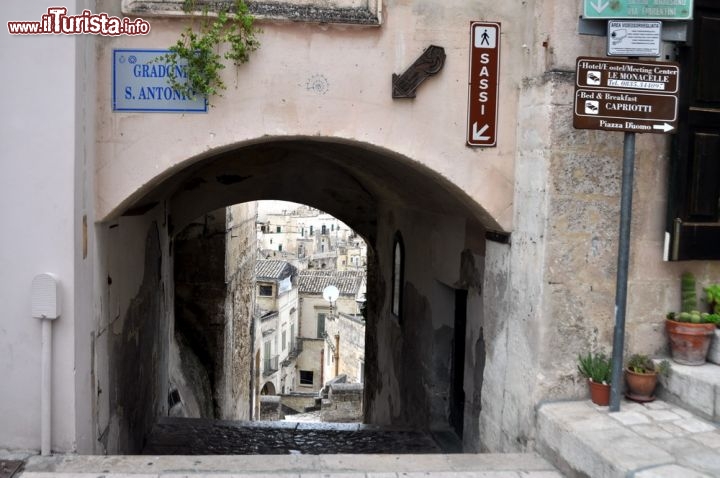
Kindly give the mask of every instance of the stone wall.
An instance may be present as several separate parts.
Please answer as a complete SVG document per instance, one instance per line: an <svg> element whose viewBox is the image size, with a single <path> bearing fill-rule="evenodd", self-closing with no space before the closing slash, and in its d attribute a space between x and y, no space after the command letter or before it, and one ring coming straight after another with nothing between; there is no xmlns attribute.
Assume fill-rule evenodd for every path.
<svg viewBox="0 0 720 478"><path fill-rule="evenodd" d="M276 421L281 420L285 417L282 411L281 397L276 395L264 395L260 397L260 415L259 419L262 421Z"/></svg>
<svg viewBox="0 0 720 478"><path fill-rule="evenodd" d="M293 393L289 394L281 395L282 404L283 406L293 410L298 413L304 413L306 410L314 408L317 406L318 395L315 393Z"/></svg>
<svg viewBox="0 0 720 478"><path fill-rule="evenodd" d="M253 350L253 317L255 294L254 276L255 272L255 245L257 204L253 202L231 206L227 212L226 259L226 269L227 295L225 305L225 311L231 332L225 337L231 341L226 348L226 373L229 374L231 387L231 402L225 409L224 418L246 420L251 419L253 380Z"/></svg>
<svg viewBox="0 0 720 478"><path fill-rule="evenodd" d="M363 422L363 388L362 384L333 383L329 387L328 399L322 399L321 412L321 420L324 422L337 422L341 423L350 422Z"/></svg>

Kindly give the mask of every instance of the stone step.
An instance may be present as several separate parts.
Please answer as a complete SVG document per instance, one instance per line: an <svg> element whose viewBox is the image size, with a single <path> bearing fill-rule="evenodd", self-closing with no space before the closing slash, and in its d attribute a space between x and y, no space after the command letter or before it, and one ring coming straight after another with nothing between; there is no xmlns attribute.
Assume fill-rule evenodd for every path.
<svg viewBox="0 0 720 478"><path fill-rule="evenodd" d="M720 430L717 425L702 419L681 408L660 400L643 404L622 400L619 412L610 413L608 407L598 407L588 400L571 402L547 403L538 409L537 451L569 477L609 478L614 477L655 478L672 477L695 478L720 476Z"/></svg>
<svg viewBox="0 0 720 478"><path fill-rule="evenodd" d="M658 388L656 393L659 398L682 407L705 419L720 423L720 366L713 363L708 363L698 366L690 366L678 364L670 360L670 370L667 376L660 375Z"/></svg>
<svg viewBox="0 0 720 478"><path fill-rule="evenodd" d="M20 478L96 478L100 476L107 478L166 478L199 477L217 478L218 476L238 478L280 477L285 478L422 478L466 478L470 476L481 476L485 478L562 478L561 474L545 460L535 453L521 454L482 454L372 455L324 455L224 456L77 456L33 457L29 459Z"/></svg>

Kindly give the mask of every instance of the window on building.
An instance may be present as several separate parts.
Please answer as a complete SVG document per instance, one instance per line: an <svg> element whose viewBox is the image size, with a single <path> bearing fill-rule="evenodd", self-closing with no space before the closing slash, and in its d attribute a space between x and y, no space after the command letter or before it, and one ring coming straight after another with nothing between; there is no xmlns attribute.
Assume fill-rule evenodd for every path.
<svg viewBox="0 0 720 478"><path fill-rule="evenodd" d="M301 228L301 237L304 237L304 228L305 227Z"/></svg>
<svg viewBox="0 0 720 478"><path fill-rule="evenodd" d="M264 226L261 226L261 231L262 233L266 233L266 226L262 225Z"/></svg>
<svg viewBox="0 0 720 478"><path fill-rule="evenodd" d="M281 226L277 226L276 228L276 232L279 233L281 233Z"/></svg>
<svg viewBox="0 0 720 478"><path fill-rule="evenodd" d="M324 313L319 313L317 317L317 338L322 338L325 332L325 324L326 314Z"/></svg>
<svg viewBox="0 0 720 478"><path fill-rule="evenodd" d="M313 371L301 370L300 373L300 385L311 386L312 386L314 382Z"/></svg>
<svg viewBox="0 0 720 478"><path fill-rule="evenodd" d="M287 333L284 329L282 332L282 350L285 351L287 347Z"/></svg>
<svg viewBox="0 0 720 478"><path fill-rule="evenodd" d="M325 250L325 246L323 243L321 246L321 252L324 252Z"/></svg>
<svg viewBox="0 0 720 478"><path fill-rule="evenodd" d="M311 237L313 234L313 230L314 228L311 224L310 229L309 233Z"/></svg>
<svg viewBox="0 0 720 478"><path fill-rule="evenodd" d="M327 233L326 225L322 225L322 227L321 234L324 235Z"/></svg>
<svg viewBox="0 0 720 478"><path fill-rule="evenodd" d="M260 284L258 286L258 295L264 297L271 297L273 294L273 289L272 285L268 285Z"/></svg>
<svg viewBox="0 0 720 478"><path fill-rule="evenodd" d="M717 78L720 69L714 57L720 30L720 3L715 0L696 0L691 40L679 47L678 57L681 64L679 122L677 133L674 137L673 157L671 162L667 222L667 231L670 242L667 246L667 255L670 260L720 260L720 199L720 83Z"/></svg>
<svg viewBox="0 0 720 478"><path fill-rule="evenodd" d="M404 280L404 246L401 234L398 232L395 236L393 252L392 288L392 313L399 319L401 319L402 296Z"/></svg>
<svg viewBox="0 0 720 478"><path fill-rule="evenodd" d="M283 249L283 248L282 244L278 244L278 250L280 253Z"/></svg>

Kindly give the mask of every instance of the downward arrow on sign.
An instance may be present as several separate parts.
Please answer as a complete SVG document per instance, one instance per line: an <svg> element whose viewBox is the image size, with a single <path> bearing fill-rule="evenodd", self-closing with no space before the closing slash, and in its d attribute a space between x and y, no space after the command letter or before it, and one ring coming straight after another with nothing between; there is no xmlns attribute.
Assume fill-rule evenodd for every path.
<svg viewBox="0 0 720 478"><path fill-rule="evenodd" d="M473 125L473 140L476 141L485 141L490 139L490 136L483 136L483 133L489 128L488 124L484 125L479 131L478 128L478 124L476 121Z"/></svg>
<svg viewBox="0 0 720 478"><path fill-rule="evenodd" d="M593 8L595 9L597 13L601 13L608 7L609 3L610 2L603 2L602 0L598 0L595 2L591 1L590 3Z"/></svg>

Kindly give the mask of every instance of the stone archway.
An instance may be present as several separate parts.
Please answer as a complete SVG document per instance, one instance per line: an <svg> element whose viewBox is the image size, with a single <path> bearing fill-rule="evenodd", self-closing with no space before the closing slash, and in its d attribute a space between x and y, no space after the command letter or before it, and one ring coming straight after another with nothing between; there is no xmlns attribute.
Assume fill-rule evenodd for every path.
<svg viewBox="0 0 720 478"><path fill-rule="evenodd" d="M260 394L263 395L276 395L276 391L275 386L272 382L266 382L261 389Z"/></svg>
<svg viewBox="0 0 720 478"><path fill-rule="evenodd" d="M107 221L100 239L110 258L105 265L108 275L114 277L106 292L112 296L117 289L132 290L143 268L134 268L120 257L135 256L137 238L149 224L156 224L161 235L160 268L172 261L173 237L193 219L214 209L253 200L280 199L311 205L332 214L363 236L368 244L368 310L366 335L364 420L369 423L425 429L447 428L450 424L449 391L464 388L457 373L451 373L460 359L468 370L484 362L484 350L475 348L464 357L453 357L457 336L473 344L481 333L483 320L480 290L486 233L498 225L481 207L450 181L423 165L395 153L361 143L320 138L270 138L265 141L225 148L222 152L203 158L196 158L161 181L146 185L125 201L117 219ZM405 256L402 317L395 316L390 304L393 238L399 233L403 236ZM470 390L466 390L465 428L456 424L456 429L476 430L478 426L482 381L473 381ZM453 289L464 290L468 308L467 329L463 334L454 334L456 299ZM120 403L108 403L107 415L112 417ZM162 303L172 298L172 286L158 299ZM457 421L459 401L454 395L453 420ZM156 401L155 415L163 414L162 401ZM143 334L140 328L120 334ZM161 320L172 320L168 313Z"/></svg>

